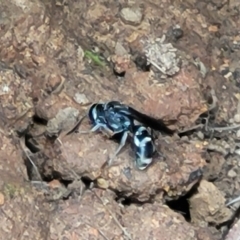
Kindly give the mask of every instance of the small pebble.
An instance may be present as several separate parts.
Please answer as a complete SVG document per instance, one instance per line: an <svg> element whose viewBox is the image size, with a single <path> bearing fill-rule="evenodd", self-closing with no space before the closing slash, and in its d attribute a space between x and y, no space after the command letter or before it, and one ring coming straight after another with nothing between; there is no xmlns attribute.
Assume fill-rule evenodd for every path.
<svg viewBox="0 0 240 240"><path fill-rule="evenodd" d="M180 139L183 141L189 141L189 140L188 136L184 136Z"/></svg>
<svg viewBox="0 0 240 240"><path fill-rule="evenodd" d="M232 168L228 173L228 177L229 177L233 178L237 176L237 174Z"/></svg>
<svg viewBox="0 0 240 240"><path fill-rule="evenodd" d="M240 114L236 114L234 117L234 121L237 123L240 123Z"/></svg>
<svg viewBox="0 0 240 240"><path fill-rule="evenodd" d="M233 124L234 123L234 119L230 118L229 121L230 124Z"/></svg>
<svg viewBox="0 0 240 240"><path fill-rule="evenodd" d="M173 34L172 32L173 35L176 39L177 40L183 37L183 30L182 29L178 27L179 28L173 28Z"/></svg>
<svg viewBox="0 0 240 240"><path fill-rule="evenodd" d="M234 72L233 73L234 80L236 80L239 84L240 78L240 68L236 68Z"/></svg>
<svg viewBox="0 0 240 240"><path fill-rule="evenodd" d="M81 104L85 104L89 103L89 101L85 94L77 93L76 93L74 97L74 99L77 103Z"/></svg>
<svg viewBox="0 0 240 240"><path fill-rule="evenodd" d="M240 129L239 129L236 134L237 138L240 138Z"/></svg>
<svg viewBox="0 0 240 240"><path fill-rule="evenodd" d="M130 8L126 7L128 8L123 8L120 13L120 16L122 20L125 24L133 25L135 26L140 24L142 20L143 16L142 12L141 12L140 8Z"/></svg>
<svg viewBox="0 0 240 240"><path fill-rule="evenodd" d="M148 64L147 59L147 57L143 54L138 54L134 60L135 63L138 69L141 69L143 71L149 71L150 69L150 64Z"/></svg>
<svg viewBox="0 0 240 240"><path fill-rule="evenodd" d="M107 182L106 180L102 178L98 178L97 181L98 188L99 187L105 189L107 189L109 186L108 180Z"/></svg>
<svg viewBox="0 0 240 240"><path fill-rule="evenodd" d="M171 38L170 39L174 40L175 41L176 41L183 37L183 31L180 27L179 25L174 25L176 26L172 26L168 29L167 36Z"/></svg>
<svg viewBox="0 0 240 240"><path fill-rule="evenodd" d="M204 135L200 130L199 132L198 130L197 135L200 140L203 140L204 139Z"/></svg>

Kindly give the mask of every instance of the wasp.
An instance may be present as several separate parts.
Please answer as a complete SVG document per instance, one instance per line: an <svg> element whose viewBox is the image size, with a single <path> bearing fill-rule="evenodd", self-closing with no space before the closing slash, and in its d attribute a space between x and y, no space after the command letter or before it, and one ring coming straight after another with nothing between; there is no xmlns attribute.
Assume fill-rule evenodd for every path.
<svg viewBox="0 0 240 240"><path fill-rule="evenodd" d="M154 154L156 153L156 149L152 135L148 130L147 128L141 125L135 125L133 128L133 147L135 154L135 163L137 167L139 170L143 170L149 166L152 162Z"/></svg>
<svg viewBox="0 0 240 240"><path fill-rule="evenodd" d="M120 143L113 156L108 162L109 165L111 165L114 159L125 145L129 135L132 139L133 146L135 153L135 162L137 167L141 170L145 169L152 161L153 156L156 151L153 138L152 133L149 132L148 127L152 129L167 133L168 134L173 134L172 130L166 127L162 120L158 120L154 118L142 113L127 105L121 103L117 101L112 101L105 103L94 103L90 108L88 112L88 117L91 123L92 127L90 131L83 131L79 133L86 133L100 131L107 135L109 137L113 137L120 134Z"/></svg>
<svg viewBox="0 0 240 240"><path fill-rule="evenodd" d="M140 112L133 108L127 105L121 103L117 101L112 101L105 104L104 107L105 112L112 114L116 113L121 114L127 116L131 119L136 121L142 124L142 125L150 127L150 128L161 132L169 135L173 135L174 131L167 127L164 122L160 119L157 119L155 118Z"/></svg>

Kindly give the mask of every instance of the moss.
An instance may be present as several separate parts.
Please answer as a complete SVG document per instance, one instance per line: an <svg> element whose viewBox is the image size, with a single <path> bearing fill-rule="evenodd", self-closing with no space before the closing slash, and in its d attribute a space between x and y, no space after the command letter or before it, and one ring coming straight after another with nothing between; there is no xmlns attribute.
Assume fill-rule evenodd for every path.
<svg viewBox="0 0 240 240"><path fill-rule="evenodd" d="M5 196L9 196L7 197L12 198L15 196L16 196L16 195L18 191L18 187L13 184L7 183L9 184L5 184L4 187L4 192Z"/></svg>
<svg viewBox="0 0 240 240"><path fill-rule="evenodd" d="M97 54L87 50L84 52L84 56L89 59L96 64L102 67L103 67L105 66L105 62L101 60L101 58Z"/></svg>

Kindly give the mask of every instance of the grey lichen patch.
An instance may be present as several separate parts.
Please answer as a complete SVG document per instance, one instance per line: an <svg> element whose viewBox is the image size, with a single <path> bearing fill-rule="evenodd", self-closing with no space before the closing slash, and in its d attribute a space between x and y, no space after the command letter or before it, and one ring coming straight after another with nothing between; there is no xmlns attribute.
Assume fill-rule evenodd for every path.
<svg viewBox="0 0 240 240"><path fill-rule="evenodd" d="M171 43L164 43L164 42L166 38L164 34L162 38L153 39L155 38L148 38L142 41L144 48L145 53L148 59L148 62L155 68L159 71L166 75L171 76L175 75L180 69L179 64L180 66L180 58L177 53L177 49L173 47Z"/></svg>
<svg viewBox="0 0 240 240"><path fill-rule="evenodd" d="M62 109L57 113L56 117L48 121L47 127L47 131L50 136L57 134L62 130L67 130L76 123L79 113L80 112L76 109L71 107L67 107L67 108Z"/></svg>

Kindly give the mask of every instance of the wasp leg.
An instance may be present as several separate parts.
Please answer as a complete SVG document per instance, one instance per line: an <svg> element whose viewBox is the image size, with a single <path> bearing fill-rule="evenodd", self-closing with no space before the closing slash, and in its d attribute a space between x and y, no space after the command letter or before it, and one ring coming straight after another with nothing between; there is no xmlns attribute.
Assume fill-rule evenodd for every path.
<svg viewBox="0 0 240 240"><path fill-rule="evenodd" d="M113 164L112 163L118 154L124 146L125 146L128 135L128 134L127 130L126 132L124 132L119 145L113 156L108 160L108 164L109 166Z"/></svg>
<svg viewBox="0 0 240 240"><path fill-rule="evenodd" d="M90 133L94 133L99 130L104 129L106 131L107 131L107 127L103 124L98 124L94 126L91 130L84 131L80 131L77 133L85 134Z"/></svg>
<svg viewBox="0 0 240 240"><path fill-rule="evenodd" d="M96 131L100 131L109 138L113 136L114 134L112 130L111 130L103 124L98 124L95 126L90 130L86 131L79 131L78 133L82 134L86 134L95 133Z"/></svg>
<svg viewBox="0 0 240 240"><path fill-rule="evenodd" d="M101 130L99 129L103 127L103 126L99 124L98 124L91 129L92 130L82 131L78 131L78 133L85 134L93 133L99 130Z"/></svg>

